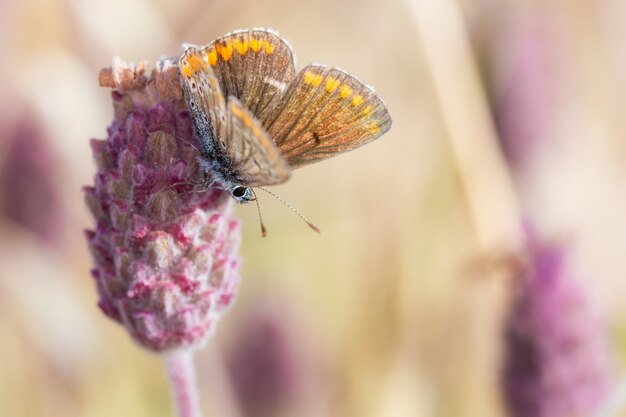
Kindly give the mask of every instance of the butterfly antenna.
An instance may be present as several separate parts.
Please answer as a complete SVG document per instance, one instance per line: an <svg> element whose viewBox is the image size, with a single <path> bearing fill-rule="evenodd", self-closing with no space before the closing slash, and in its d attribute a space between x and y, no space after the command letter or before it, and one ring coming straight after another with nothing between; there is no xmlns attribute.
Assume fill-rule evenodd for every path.
<svg viewBox="0 0 626 417"><path fill-rule="evenodd" d="M260 189L271 195L282 203L289 208L296 214L313 230L319 234L321 234L321 230L315 225L312 223L290 204L288 203L276 194L271 191L267 189L262 187L257 187Z"/></svg>
<svg viewBox="0 0 626 417"><path fill-rule="evenodd" d="M261 227L262 237L266 237L267 235L267 231L264 224L262 219L260 207L258 199L254 190L251 190L254 196L254 200L256 204L258 214Z"/></svg>

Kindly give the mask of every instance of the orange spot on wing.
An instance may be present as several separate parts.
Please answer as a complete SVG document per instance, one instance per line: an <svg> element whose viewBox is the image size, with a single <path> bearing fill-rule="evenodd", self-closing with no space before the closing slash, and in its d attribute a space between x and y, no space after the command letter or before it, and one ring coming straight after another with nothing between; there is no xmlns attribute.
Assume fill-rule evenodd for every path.
<svg viewBox="0 0 626 417"><path fill-rule="evenodd" d="M363 97L361 95L357 94L352 98L352 100L351 102L352 106L357 107L363 103L364 101Z"/></svg>
<svg viewBox="0 0 626 417"><path fill-rule="evenodd" d="M264 43L264 40L260 39L256 39L252 37L251 37L249 42L250 44L250 48L255 52L259 52L262 47Z"/></svg>
<svg viewBox="0 0 626 417"><path fill-rule="evenodd" d="M231 106L231 110L232 110L234 115L237 117L241 118L243 114L243 112L240 108L233 106Z"/></svg>
<svg viewBox="0 0 626 417"><path fill-rule="evenodd" d="M197 72L204 68L205 68L205 66L204 62L200 59L198 55L194 53L194 54L187 55L187 62L190 68L189 72L193 73Z"/></svg>
<svg viewBox="0 0 626 417"><path fill-rule="evenodd" d="M240 55L244 55L248 52L249 45L248 41L243 41L243 42L237 39L233 41L235 48Z"/></svg>
<svg viewBox="0 0 626 417"><path fill-rule="evenodd" d="M255 123L254 119L247 114L244 110L235 106L231 107L233 114L237 119L241 120L246 127L251 129L253 134L258 137L264 136L264 133L259 127L257 123Z"/></svg>
<svg viewBox="0 0 626 417"><path fill-rule="evenodd" d="M248 127L250 127L253 123L251 119L243 110L238 107L233 106L231 108L234 116L239 119Z"/></svg>
<svg viewBox="0 0 626 417"><path fill-rule="evenodd" d="M322 75L316 74L310 71L306 71L304 75L304 80L305 84L308 84L314 86L319 86L323 80L324 78Z"/></svg>
<svg viewBox="0 0 626 417"><path fill-rule="evenodd" d="M191 66L186 61L182 64L181 71L186 77L191 77L193 73Z"/></svg>
<svg viewBox="0 0 626 417"><path fill-rule="evenodd" d="M328 93L335 91L339 86L340 85L340 81L335 79L332 77L328 77L326 80L326 86L325 84L326 90Z"/></svg>
<svg viewBox="0 0 626 417"><path fill-rule="evenodd" d="M265 43L265 50L266 54L271 55L274 51L275 47L276 46L271 43L267 41Z"/></svg>
<svg viewBox="0 0 626 417"><path fill-rule="evenodd" d="M379 132L380 130L380 126L375 122L373 122L365 126L367 131L371 134L375 134Z"/></svg>
<svg viewBox="0 0 626 417"><path fill-rule="evenodd" d="M361 112L362 115L367 116L371 115L373 112L372 106L370 105L369 105L365 107Z"/></svg>
<svg viewBox="0 0 626 417"><path fill-rule="evenodd" d="M228 61L231 59L233 52L233 46L231 42L230 41L226 41L225 45L220 45L219 42L216 46L217 53L221 56L224 61Z"/></svg>
<svg viewBox="0 0 626 417"><path fill-rule="evenodd" d="M207 52L205 52L205 59L211 66L215 66L217 63L218 58L216 50L213 48Z"/></svg>
<svg viewBox="0 0 626 417"><path fill-rule="evenodd" d="M347 98L352 95L353 91L349 86L344 84L340 88L340 96L343 98Z"/></svg>

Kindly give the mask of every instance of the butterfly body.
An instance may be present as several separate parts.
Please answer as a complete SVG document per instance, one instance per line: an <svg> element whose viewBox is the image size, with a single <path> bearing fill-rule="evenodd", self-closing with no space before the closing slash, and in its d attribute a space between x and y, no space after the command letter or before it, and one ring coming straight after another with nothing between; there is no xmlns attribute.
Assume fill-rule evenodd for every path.
<svg viewBox="0 0 626 417"><path fill-rule="evenodd" d="M391 127L391 118L383 102L372 89L344 71L313 63L296 74L294 57L289 43L271 30L255 29L232 32L201 48L189 46L179 59L183 91L201 143L201 166L205 172L215 172L214 181L219 182L238 202L247 202L255 199L251 187L280 184L289 178L291 170L359 147L379 137Z"/></svg>

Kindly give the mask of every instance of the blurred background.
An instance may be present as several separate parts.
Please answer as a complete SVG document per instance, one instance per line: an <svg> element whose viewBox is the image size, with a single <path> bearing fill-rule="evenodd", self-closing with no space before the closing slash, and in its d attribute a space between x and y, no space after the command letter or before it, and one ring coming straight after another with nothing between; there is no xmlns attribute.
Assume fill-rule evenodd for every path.
<svg viewBox="0 0 626 417"><path fill-rule="evenodd" d="M117 55L132 63L180 54L182 41L203 44L236 28L273 27L292 42L300 67L314 61L341 67L374 86L393 114L394 126L386 136L360 150L298 170L287 184L273 189L323 229L319 237L276 199L260 196L268 237L261 238L254 206L236 208L243 221L242 282L237 303L224 317L212 342L195 357L205 416L551 416L626 416L626 255L626 193L623 186L626 175L626 5L623 1L369 0L264 1L220 0L151 1L7 0L0 2L0 92L0 416L170 416L174 414L162 359L137 347L122 328L99 311L83 229L93 227L80 187L93 184L94 167L88 139L104 137L113 115L109 89L99 88L97 74Z"/></svg>

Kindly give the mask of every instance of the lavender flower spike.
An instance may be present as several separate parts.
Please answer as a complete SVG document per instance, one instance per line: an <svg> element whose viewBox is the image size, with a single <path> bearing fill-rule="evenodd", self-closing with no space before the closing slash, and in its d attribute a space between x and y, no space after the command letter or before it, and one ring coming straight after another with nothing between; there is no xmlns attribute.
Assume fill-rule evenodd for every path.
<svg viewBox="0 0 626 417"><path fill-rule="evenodd" d="M517 292L506 326L505 353L503 375L503 386L505 400L511 417L555 417L592 416L607 398L612 386L611 363L606 330L596 315L584 290L568 269L565 249L535 241L534 236L530 236L529 248L530 264L519 278Z"/></svg>
<svg viewBox="0 0 626 417"><path fill-rule="evenodd" d="M91 140L91 146L97 167L93 187L85 187L85 200L96 221L95 229L86 232L89 245L95 264L93 272L100 298L99 305L105 314L125 327L135 341L147 349L158 352L200 346L209 339L225 309L233 302L239 283L239 222L232 217L232 204L227 192L214 188L202 189L197 184L203 180L199 167L194 127L182 96L179 70L175 63L167 60L161 61L149 77L144 74L144 65L133 66L116 59L111 67L100 71L100 85L113 88L114 119L105 140Z"/></svg>

